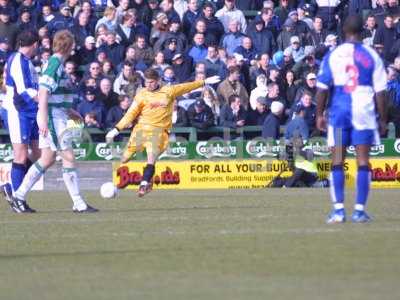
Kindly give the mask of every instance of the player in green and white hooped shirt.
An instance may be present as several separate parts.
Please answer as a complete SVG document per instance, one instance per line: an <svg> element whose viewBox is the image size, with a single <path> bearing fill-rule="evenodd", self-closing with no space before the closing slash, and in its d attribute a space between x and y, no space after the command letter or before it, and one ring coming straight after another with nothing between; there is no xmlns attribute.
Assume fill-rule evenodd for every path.
<svg viewBox="0 0 400 300"><path fill-rule="evenodd" d="M72 199L74 212L95 212L98 210L86 204L80 193L78 176L75 167L75 159L72 148L72 135L71 130L67 130L67 121L70 119L77 121L82 121L81 116L72 107L73 94L68 85L68 80L63 70L63 63L69 56L74 46L74 39L72 34L67 30L63 30L56 33L53 40L53 48L54 54L49 60L48 64L43 74L39 80L39 109L37 118L39 129L39 146L41 149L41 157L28 171L20 187L15 193L15 197L14 201L24 201L26 195L31 189L34 184L40 177L55 161L57 150L62 158L63 168L63 180Z"/></svg>

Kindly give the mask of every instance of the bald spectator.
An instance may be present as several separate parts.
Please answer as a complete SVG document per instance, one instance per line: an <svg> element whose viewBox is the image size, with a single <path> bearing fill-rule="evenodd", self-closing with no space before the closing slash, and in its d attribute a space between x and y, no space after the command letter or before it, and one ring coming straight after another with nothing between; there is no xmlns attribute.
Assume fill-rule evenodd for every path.
<svg viewBox="0 0 400 300"><path fill-rule="evenodd" d="M284 106L281 102L275 101L271 103L271 113L266 117L262 127L262 137L266 139L271 139L278 140L280 137L280 129L281 121L283 114L284 110Z"/></svg>

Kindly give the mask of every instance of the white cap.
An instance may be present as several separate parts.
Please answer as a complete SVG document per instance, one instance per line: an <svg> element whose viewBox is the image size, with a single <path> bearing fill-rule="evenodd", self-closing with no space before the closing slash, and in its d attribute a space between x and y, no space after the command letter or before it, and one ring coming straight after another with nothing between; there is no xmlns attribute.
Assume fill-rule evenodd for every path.
<svg viewBox="0 0 400 300"><path fill-rule="evenodd" d="M337 36L332 34L328 34L330 35L327 35L325 41L326 43L330 42L334 40L337 40Z"/></svg>
<svg viewBox="0 0 400 300"><path fill-rule="evenodd" d="M237 62L244 61L244 56L238 53L234 53L233 55L234 57L237 61Z"/></svg>
<svg viewBox="0 0 400 300"><path fill-rule="evenodd" d="M271 104L271 105L270 109L273 114L278 114L283 111L284 107L284 106L281 102L277 101L273 101Z"/></svg>
<svg viewBox="0 0 400 300"><path fill-rule="evenodd" d="M96 39L92 36L87 36L85 39L85 43L96 43L95 40Z"/></svg>
<svg viewBox="0 0 400 300"><path fill-rule="evenodd" d="M316 79L317 78L315 73L309 73L306 78L308 80Z"/></svg>
<svg viewBox="0 0 400 300"><path fill-rule="evenodd" d="M290 38L290 42L291 44L296 43L294 42L300 43L300 40L298 36L293 36Z"/></svg>

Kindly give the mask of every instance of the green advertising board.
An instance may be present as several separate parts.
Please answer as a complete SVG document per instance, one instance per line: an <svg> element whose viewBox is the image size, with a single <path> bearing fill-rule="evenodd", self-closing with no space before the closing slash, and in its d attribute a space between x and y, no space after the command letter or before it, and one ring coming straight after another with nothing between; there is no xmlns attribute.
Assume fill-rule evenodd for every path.
<svg viewBox="0 0 400 300"><path fill-rule="evenodd" d="M278 143L275 141L267 141L260 139L259 140L243 141L230 141L226 142L221 140L190 142L185 141L179 142L171 142L169 147L160 157L161 160L197 159L220 159L277 158L279 153L283 152L284 143ZM119 160L125 145L121 143L105 144L107 143L75 143L74 148L76 159L80 161L106 161ZM372 147L370 155L377 158L386 157L400 157L400 139L384 139L381 145ZM316 158L325 158L330 156L329 148L324 139L310 141L304 148L312 150ZM0 144L0 162L10 162L13 158L13 153L11 144ZM355 156L355 148L351 147L346 150L349 157ZM140 160L145 158L144 154L139 154L134 159Z"/></svg>

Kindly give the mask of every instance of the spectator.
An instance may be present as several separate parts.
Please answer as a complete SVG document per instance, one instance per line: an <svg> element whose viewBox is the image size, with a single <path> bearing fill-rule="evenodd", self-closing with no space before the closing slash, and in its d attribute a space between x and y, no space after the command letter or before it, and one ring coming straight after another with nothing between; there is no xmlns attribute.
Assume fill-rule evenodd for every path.
<svg viewBox="0 0 400 300"><path fill-rule="evenodd" d="M112 88L112 81L108 78L103 78L100 82L99 87L98 94L97 92L96 99L97 99L103 104L106 110L107 111L111 109L114 106L118 105L118 94L113 91Z"/></svg>
<svg viewBox="0 0 400 300"><path fill-rule="evenodd" d="M262 128L262 137L265 139L271 139L278 140L280 137L280 128L281 120L284 110L284 106L281 102L275 101L271 103L271 107L270 108L271 112L265 119Z"/></svg>
<svg viewBox="0 0 400 300"><path fill-rule="evenodd" d="M97 27L95 36L96 42L96 48L98 48L102 46L104 44L106 44L108 30L105 24L102 24Z"/></svg>
<svg viewBox="0 0 400 300"><path fill-rule="evenodd" d="M309 31L307 39L308 44L315 47L319 47L323 45L326 37L327 33L325 29L323 29L323 21L321 17L317 15L314 19L313 26L313 30Z"/></svg>
<svg viewBox="0 0 400 300"><path fill-rule="evenodd" d="M301 105L297 105L295 109L294 116L287 124L285 134L285 140L292 140L292 139L301 137L303 141L307 141L309 137L309 129L305 119L306 108Z"/></svg>
<svg viewBox="0 0 400 300"><path fill-rule="evenodd" d="M160 12L156 14L155 20L152 21L153 26L151 30L150 37L150 44L154 46L154 50L157 51L161 48L159 47L156 48L156 43L161 37L167 33L172 26L172 23L170 27L168 17L165 13L161 12Z"/></svg>
<svg viewBox="0 0 400 300"><path fill-rule="evenodd" d="M158 39L157 40L154 44L153 48L155 52L162 51L165 47L165 42L170 39L172 38L176 38L177 42L177 50L182 53L186 50L187 46L187 39L185 35L180 31L180 23L178 22L172 22L167 30L161 32Z"/></svg>
<svg viewBox="0 0 400 300"><path fill-rule="evenodd" d="M147 66L143 61L139 59L138 61L136 58L136 51L134 46L128 46L130 47L126 48L125 55L125 60L121 62L117 68L118 72L119 71L122 69L124 62L129 62L134 67L132 68L143 72L148 68Z"/></svg>
<svg viewBox="0 0 400 300"><path fill-rule="evenodd" d="M178 14L181 20L183 19L183 16L186 11L187 11L188 7L188 3L184 0L174 0L174 8L175 10Z"/></svg>
<svg viewBox="0 0 400 300"><path fill-rule="evenodd" d="M95 42L95 38L92 36L87 36L85 39L83 46L78 51L78 57L79 65L84 66L85 66L94 61L95 61L96 53Z"/></svg>
<svg viewBox="0 0 400 300"><path fill-rule="evenodd" d="M253 65L257 64L256 63L257 52L253 46L251 38L245 36L242 40L242 44L236 48L234 52L239 54L243 56L244 60L244 63L248 66Z"/></svg>
<svg viewBox="0 0 400 300"><path fill-rule="evenodd" d="M277 47L282 51L291 45L291 37L296 35L294 28L294 24L293 20L289 18L289 19L286 20L283 26L283 30L279 33L277 40Z"/></svg>
<svg viewBox="0 0 400 300"><path fill-rule="evenodd" d="M66 4L65 3L60 5L60 9L58 14L49 22L47 26L49 31L49 33L52 37L57 31L64 29L70 29L72 28L74 24L74 20L71 15L71 11L70 7Z"/></svg>
<svg viewBox="0 0 400 300"><path fill-rule="evenodd" d="M225 32L224 28L222 24L218 18L214 15L215 10L213 4L209 2L205 2L203 6L202 15L206 23L206 27L209 32L214 35L214 39L217 41L220 41Z"/></svg>
<svg viewBox="0 0 400 300"><path fill-rule="evenodd" d="M235 129L245 126L246 117L247 117L246 111L242 104L241 105L241 100L239 96L235 95L231 95L228 100L226 104L221 108L220 117L220 125L224 127Z"/></svg>
<svg viewBox="0 0 400 300"><path fill-rule="evenodd" d="M389 67L388 70L388 122L393 122L395 129L395 137L400 139L400 83L399 72L393 67Z"/></svg>
<svg viewBox="0 0 400 300"><path fill-rule="evenodd" d="M315 57L315 50L313 46L306 46L304 50L304 54L303 58L294 65L292 69L295 74L296 79L297 78L305 78L307 74L312 73L317 73L319 69L316 58Z"/></svg>
<svg viewBox="0 0 400 300"><path fill-rule="evenodd" d="M115 32L117 25L117 18L116 11L115 7L107 6L104 11L104 15L103 16L96 24L95 29L97 30L99 26L104 25L105 25L108 31L110 31Z"/></svg>
<svg viewBox="0 0 400 300"><path fill-rule="evenodd" d="M298 13L297 10L292 10L288 15L289 18L293 21L294 25L294 31L297 36L301 38L301 40L304 40L308 34L310 29L309 28L307 24L304 21L300 20L299 19Z"/></svg>
<svg viewBox="0 0 400 300"><path fill-rule="evenodd" d="M136 95L137 90L142 87L143 81L141 76L138 72L134 71L133 66L129 62L125 62L123 67L119 75L114 82L113 87L114 92L120 95L127 95L132 98Z"/></svg>
<svg viewBox="0 0 400 300"><path fill-rule="evenodd" d="M292 56L295 63L299 62L300 60L304 58L304 49L300 44L300 40L298 36L292 36L290 39L290 46L288 47L291 51Z"/></svg>
<svg viewBox="0 0 400 300"><path fill-rule="evenodd" d="M309 17L308 10L309 4L305 4L297 7L298 19L298 20L303 22L308 26L307 30L308 32L313 29L313 22L312 18Z"/></svg>
<svg viewBox="0 0 400 300"><path fill-rule="evenodd" d="M87 88L85 92L85 96L81 103L78 105L77 110L81 116L84 116L89 113L94 113L96 118L94 119L98 122L99 126L97 127L103 127L103 123L105 111L104 105L97 99L96 98L96 90L92 88Z"/></svg>
<svg viewBox="0 0 400 300"><path fill-rule="evenodd" d="M143 0L134 0L129 2L132 8L136 9L137 13L138 20L143 23L149 28L151 27L151 20L152 22L154 16L159 12L158 3L159 5L158 0L148 0L147 2Z"/></svg>
<svg viewBox="0 0 400 300"><path fill-rule="evenodd" d="M111 31L110 30L107 34L106 43L101 46L99 50L103 50L106 54L107 58L115 65L117 65L123 60L124 56L124 47L116 42L116 36L115 32Z"/></svg>
<svg viewBox="0 0 400 300"><path fill-rule="evenodd" d="M217 11L215 15L220 21L223 25L226 33L230 30L230 25L231 21L236 21L239 27L238 28L242 33L246 32L247 24L243 12L235 7L235 0L225 0L225 4L223 8Z"/></svg>
<svg viewBox="0 0 400 300"><path fill-rule="evenodd" d="M300 105L304 110L304 119L307 125L310 132L312 132L316 130L315 122L316 118L316 105L312 102L313 96L310 92L306 91L304 91L304 92L300 100L301 101L298 101L293 109L293 112L298 111Z"/></svg>
<svg viewBox="0 0 400 300"><path fill-rule="evenodd" d="M206 58L207 54L207 48L205 44L204 43L204 34L198 33L194 35L193 42L194 42L193 46L189 49L188 54L193 60L194 64L195 63L202 61Z"/></svg>
<svg viewBox="0 0 400 300"><path fill-rule="evenodd" d="M311 94L313 100L316 94L316 74L314 73L308 73L305 79L305 84L302 84L299 88L296 94L295 99L297 101L301 98L306 91Z"/></svg>
<svg viewBox="0 0 400 300"><path fill-rule="evenodd" d="M94 79L96 83L96 86L98 86L100 82L100 81L103 77L101 71L101 66L99 62L95 61L91 63L90 63L88 72L84 75L82 81L86 81L87 77L88 79L89 77Z"/></svg>
<svg viewBox="0 0 400 300"><path fill-rule="evenodd" d="M339 5L341 1L339 0L333 0L329 1L323 0L316 0L317 7L316 14L322 17L324 28L329 32L337 32L337 27L339 16L337 16L337 8Z"/></svg>
<svg viewBox="0 0 400 300"><path fill-rule="evenodd" d="M160 5L161 11L167 15L169 22L180 22L180 18L178 14L175 10L173 5L175 1L171 0L163 0Z"/></svg>
<svg viewBox="0 0 400 300"><path fill-rule="evenodd" d="M258 56L258 60L256 65L251 67L249 73L250 71L250 80L251 88L253 89L257 86L256 83L256 78L261 75L263 75L266 77L269 72L268 70L269 66L270 58L268 54L264 53Z"/></svg>
<svg viewBox="0 0 400 300"><path fill-rule="evenodd" d="M375 17L373 15L369 15L367 18L364 28L363 32L362 33L362 37L363 43L367 45L372 47L373 46L373 42L376 32L377 26Z"/></svg>
<svg viewBox="0 0 400 300"><path fill-rule="evenodd" d="M108 113L107 112L106 123L106 128L111 128L115 127L116 123L119 122L126 113L129 108L131 104L130 98L126 95L122 95L117 98L117 103L112 106L111 108L107 109Z"/></svg>
<svg viewBox="0 0 400 300"><path fill-rule="evenodd" d="M128 11L130 5L129 0L118 0L118 5L116 8L116 23L119 24L123 22L123 19L125 15Z"/></svg>
<svg viewBox="0 0 400 300"><path fill-rule="evenodd" d="M7 38L1 38L0 36L0 66L3 67L6 63L8 58L11 54L12 52L10 48L9 42Z"/></svg>
<svg viewBox="0 0 400 300"><path fill-rule="evenodd" d="M177 53L172 59L172 67L174 71L175 77L176 75L176 80L180 83L186 82L188 77L189 79L191 75L191 71L192 67L190 59L188 58L185 59L183 55L181 53Z"/></svg>
<svg viewBox="0 0 400 300"><path fill-rule="evenodd" d="M274 83L269 83L267 86L268 90L267 99L267 108L269 108L270 109L273 102L281 102L285 109L286 108L288 107L286 99L280 96L280 91L279 86L278 84L273 82Z"/></svg>
<svg viewBox="0 0 400 300"><path fill-rule="evenodd" d="M143 61L146 66L152 65L151 64L154 58L154 52L152 48L147 44L146 37L140 34L136 36L136 42L133 46L135 50L135 60L138 61Z"/></svg>
<svg viewBox="0 0 400 300"><path fill-rule="evenodd" d="M289 12L289 1L287 0L280 0L279 2L279 6L274 9L274 15L275 15L280 19L278 20L282 20L282 21L287 19Z"/></svg>
<svg viewBox="0 0 400 300"><path fill-rule="evenodd" d="M189 0L188 3L187 8L188 8L183 15L182 20L182 27L183 33L187 36L189 36L190 31L197 18L199 17L199 12L198 1L196 0Z"/></svg>
<svg viewBox="0 0 400 300"><path fill-rule="evenodd" d="M19 31L22 32L22 31L31 30L32 28L36 28L36 24L34 20L32 19L31 12L30 10L25 8L26 9L21 10L19 19L17 23Z"/></svg>
<svg viewBox="0 0 400 300"><path fill-rule="evenodd" d="M161 78L163 71L164 73L165 68L169 66L165 61L165 57L163 53L164 52L157 52L154 58L154 62L152 66L151 67L159 72Z"/></svg>
<svg viewBox="0 0 400 300"><path fill-rule="evenodd" d="M286 99L287 101L288 107L292 107L293 103L294 104L297 92L299 88L297 84L295 82L295 76L293 71L288 71L286 74L284 90L286 95Z"/></svg>
<svg viewBox="0 0 400 300"><path fill-rule="evenodd" d="M212 112L214 116L214 124L217 125L219 124L220 108L220 104L217 93L215 91L211 86L205 86L202 91L202 93L200 97L205 103L208 107L210 107Z"/></svg>
<svg viewBox="0 0 400 300"><path fill-rule="evenodd" d="M251 109L248 111L246 125L251 126L262 126L268 114L266 107L267 102L265 97L259 97L256 99L255 110Z"/></svg>
<svg viewBox="0 0 400 300"><path fill-rule="evenodd" d="M251 91L250 98L249 103L250 101L250 110L255 110L257 106L257 99L260 98L266 97L266 96L268 92L267 83L267 79L265 75L261 74L257 76L256 83L257 86Z"/></svg>
<svg viewBox="0 0 400 300"><path fill-rule="evenodd" d="M213 45L209 45L207 49L207 55L204 61L206 69L206 76L208 77L216 75L218 75L222 77L224 71L225 65L219 58L217 46Z"/></svg>
<svg viewBox="0 0 400 300"><path fill-rule="evenodd" d="M100 123L97 120L97 114L94 112L89 112L84 115L84 126L87 128L95 128L100 129L101 127Z"/></svg>
<svg viewBox="0 0 400 300"><path fill-rule="evenodd" d="M240 71L239 67L229 67L228 72L229 74L227 78L218 85L217 93L221 96L221 103L226 104L232 95L237 95L240 100L243 107L247 110L249 99L248 93L243 85L239 80L240 76Z"/></svg>
<svg viewBox="0 0 400 300"><path fill-rule="evenodd" d="M8 40L11 46L11 48L14 48L15 44L16 37L18 33L18 28L16 24L11 22L10 19L11 11L7 8L3 7L1 8L0 9L0 38L4 38Z"/></svg>
<svg viewBox="0 0 400 300"><path fill-rule="evenodd" d="M172 115L172 119L173 127L184 127L188 126L189 123L186 110L183 107L179 106L177 101L174 101L173 111Z"/></svg>
<svg viewBox="0 0 400 300"><path fill-rule="evenodd" d="M220 41L216 39L214 34L207 28L207 24L206 20L202 18L199 18L195 21L194 26L190 32L190 39L193 39L194 35L198 33L204 34L204 43L207 45L216 44Z"/></svg>
<svg viewBox="0 0 400 300"><path fill-rule="evenodd" d="M0 1L0 11L3 10L6 12L8 12L9 18L10 16L9 20L11 23L15 23L17 21L18 15L16 8L15 10L15 5L14 1L4 0L2 1Z"/></svg>
<svg viewBox="0 0 400 300"><path fill-rule="evenodd" d="M176 80L173 68L169 66L163 71L162 80L162 82L166 85L172 85L177 83Z"/></svg>
<svg viewBox="0 0 400 300"><path fill-rule="evenodd" d="M205 104L204 100L199 99L189 106L187 112L189 123L190 126L199 129L207 129L214 125L214 116L212 111L210 107Z"/></svg>
<svg viewBox="0 0 400 300"><path fill-rule="evenodd" d="M114 81L116 77L116 75L113 64L112 63L110 60L106 59L101 65L102 75L105 77L103 78L108 78L112 81Z"/></svg>
<svg viewBox="0 0 400 300"><path fill-rule="evenodd" d="M121 45L125 47L125 48L134 43L136 31L133 28L135 20L135 18L134 14L132 10L130 10L121 17L122 23L117 25L116 31L117 37L120 42ZM129 4L129 0L124 0L122 1L127 1Z"/></svg>
<svg viewBox="0 0 400 300"><path fill-rule="evenodd" d="M236 20L232 20L229 24L229 32L224 35L222 39L221 45L226 49L228 55L233 55L233 54L237 47L239 47L242 43L242 39L243 39L245 35L239 31L239 24Z"/></svg>
<svg viewBox="0 0 400 300"><path fill-rule="evenodd" d="M168 64L170 64L172 63L172 59L175 55L176 54L180 52L177 49L177 40L176 38L172 38L166 41L166 46L164 50L162 52L164 55L165 62Z"/></svg>
<svg viewBox="0 0 400 300"><path fill-rule="evenodd" d="M98 19L94 13L91 3L87 0L83 0L81 4L80 10L85 13L89 16L89 25L91 29L91 32L94 32Z"/></svg>
<svg viewBox="0 0 400 300"><path fill-rule="evenodd" d="M273 35L271 31L267 30L264 26L264 22L260 16L255 16L254 28L249 28L247 34L251 39L254 45L254 47L258 55L265 53L267 53L271 56L274 51L275 51L277 46Z"/></svg>

